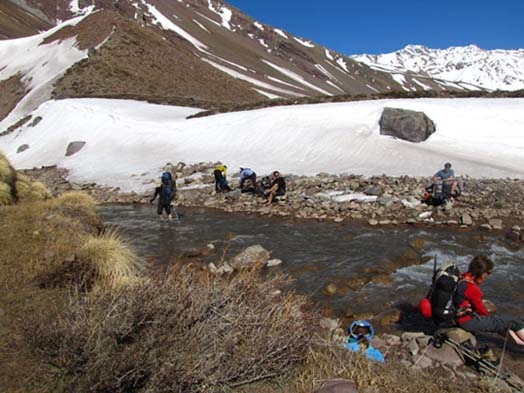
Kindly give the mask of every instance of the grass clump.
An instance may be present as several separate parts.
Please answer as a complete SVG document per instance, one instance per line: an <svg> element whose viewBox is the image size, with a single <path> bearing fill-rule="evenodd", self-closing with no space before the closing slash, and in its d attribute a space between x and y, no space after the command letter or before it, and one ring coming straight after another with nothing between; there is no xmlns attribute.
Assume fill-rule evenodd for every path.
<svg viewBox="0 0 524 393"><path fill-rule="evenodd" d="M16 194L19 202L32 202L50 199L52 196L50 192L43 183L39 182L32 182L28 177L21 174L17 174L16 181L15 180Z"/></svg>
<svg viewBox="0 0 524 393"><path fill-rule="evenodd" d="M55 366L53 381L59 380L65 391L118 392L215 392L228 391L255 382L282 376L306 359L307 349L314 342L316 325L303 310L305 298L291 294L285 295L275 291L286 281L279 276L262 279L259 270L245 271L230 277L219 277L189 266L176 266L166 274L112 290L99 290L95 296L72 296L69 307L59 314L48 319L31 321L26 332L32 346L45 362Z"/></svg>
<svg viewBox="0 0 524 393"><path fill-rule="evenodd" d="M95 277L102 283L108 284L109 286L120 285L128 283L134 278L143 270L143 266L142 262L131 249L127 241L122 238L119 233L113 230L108 230L97 236L92 235L88 237L86 241L77 254L77 258L84 263L89 264L92 268Z"/></svg>

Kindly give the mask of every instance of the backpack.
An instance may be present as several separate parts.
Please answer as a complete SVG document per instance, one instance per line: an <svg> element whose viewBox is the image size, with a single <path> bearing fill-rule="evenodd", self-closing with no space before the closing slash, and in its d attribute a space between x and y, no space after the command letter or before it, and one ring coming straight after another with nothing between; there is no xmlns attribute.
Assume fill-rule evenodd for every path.
<svg viewBox="0 0 524 393"><path fill-rule="evenodd" d="M430 290L426 298L421 301L419 308L422 314L427 318L431 318L436 325L444 323L450 323L454 320L456 313L456 303L454 299L455 292L460 279L460 271L455 264L447 264L434 271L432 283Z"/></svg>
<svg viewBox="0 0 524 393"><path fill-rule="evenodd" d="M168 186L163 184L161 192L161 196L164 202L170 202L172 198L173 194L171 188Z"/></svg>
<svg viewBox="0 0 524 393"><path fill-rule="evenodd" d="M167 172L163 172L161 177L161 181L163 185L171 187L172 181L172 177L171 173L166 171Z"/></svg>

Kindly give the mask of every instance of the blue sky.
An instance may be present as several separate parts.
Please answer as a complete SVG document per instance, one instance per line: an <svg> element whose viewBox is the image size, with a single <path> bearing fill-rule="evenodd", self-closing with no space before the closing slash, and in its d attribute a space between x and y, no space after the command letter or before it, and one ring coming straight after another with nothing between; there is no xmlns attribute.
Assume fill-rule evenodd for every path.
<svg viewBox="0 0 524 393"><path fill-rule="evenodd" d="M323 0L225 0L230 4L257 20L311 40L347 55L365 53L376 54L396 51L409 44L419 44L434 48L443 48L473 44L485 49L513 49L524 48L524 0L440 0L436 1L428 0L373 0Z"/></svg>

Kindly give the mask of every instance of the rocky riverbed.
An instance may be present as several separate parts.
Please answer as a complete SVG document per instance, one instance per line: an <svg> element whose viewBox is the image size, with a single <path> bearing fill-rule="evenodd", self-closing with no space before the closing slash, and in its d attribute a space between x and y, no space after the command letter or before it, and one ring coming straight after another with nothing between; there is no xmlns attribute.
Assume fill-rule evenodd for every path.
<svg viewBox="0 0 524 393"><path fill-rule="evenodd" d="M517 243L524 242L524 232L520 232L524 224L524 182L519 179L476 179L465 176L461 177L463 189L462 195L444 206L432 207L420 202L426 187L431 181L430 177L391 177L386 175L369 177L349 174L336 175L323 173L308 177L285 174L288 192L285 197L268 207L264 199L247 194L241 194L237 187L239 180L237 172L228 176L232 192L215 195L213 172L216 163L204 163L193 165L178 163L174 168L178 190L177 206L214 208L226 211L330 221L338 223L353 221L367 222L370 226L413 225L445 225L457 228L473 228L480 227L488 231L495 230L502 231ZM46 184L55 195L68 190L82 190L88 192L100 203L149 203L150 194L125 193L114 187L101 186L93 183L85 184L70 183L67 179L67 170L55 167L45 167L40 169L26 170L25 174ZM140 183L151 186L151 195L158 179L143 173Z"/></svg>

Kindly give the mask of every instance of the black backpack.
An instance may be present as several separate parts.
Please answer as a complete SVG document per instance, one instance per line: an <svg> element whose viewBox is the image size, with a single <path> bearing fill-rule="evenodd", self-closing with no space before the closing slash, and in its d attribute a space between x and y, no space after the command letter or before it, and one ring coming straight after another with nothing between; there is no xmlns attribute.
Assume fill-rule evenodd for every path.
<svg viewBox="0 0 524 393"><path fill-rule="evenodd" d="M441 267L434 272L432 284L430 291L427 297L430 301L433 322L437 325L452 323L456 315L457 303L455 299L454 299L457 286L460 280L460 271L455 264L449 264Z"/></svg>

